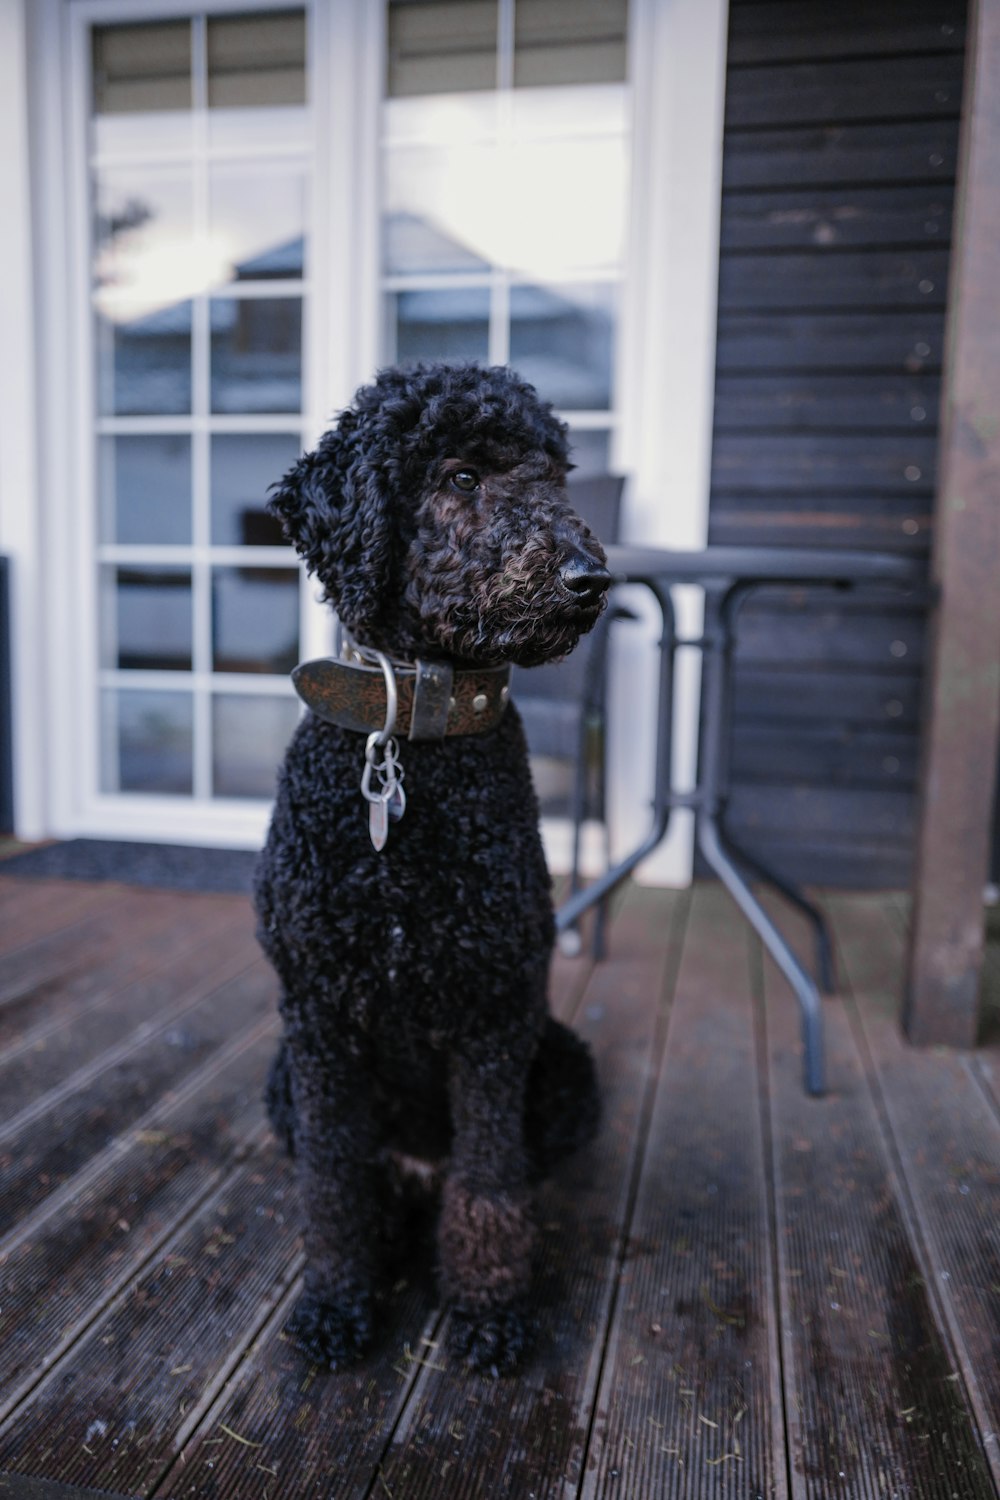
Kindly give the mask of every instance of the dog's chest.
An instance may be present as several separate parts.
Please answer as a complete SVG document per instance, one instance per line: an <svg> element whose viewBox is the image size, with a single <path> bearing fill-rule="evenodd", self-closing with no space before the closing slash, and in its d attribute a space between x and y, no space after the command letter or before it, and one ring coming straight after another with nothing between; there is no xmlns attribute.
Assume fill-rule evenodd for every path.
<svg viewBox="0 0 1000 1500"><path fill-rule="evenodd" d="M263 866L265 941L302 978L311 970L331 1004L349 1007L352 1023L365 1029L401 1024L427 1037L449 1032L485 1008L512 1003L511 996L536 991L553 941L550 887L538 831L537 808L518 722L493 736L435 745L400 745L408 800L403 819L390 825L386 846L377 853L370 842L366 804L360 790L364 740L315 723L306 725L290 751Z"/></svg>

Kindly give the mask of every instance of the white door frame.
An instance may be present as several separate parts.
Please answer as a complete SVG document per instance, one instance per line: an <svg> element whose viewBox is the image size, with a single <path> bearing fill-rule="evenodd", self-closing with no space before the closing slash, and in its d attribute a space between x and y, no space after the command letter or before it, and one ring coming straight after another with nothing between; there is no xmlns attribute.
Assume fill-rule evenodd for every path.
<svg viewBox="0 0 1000 1500"><path fill-rule="evenodd" d="M729 0L633 0L632 79L634 109L632 219L619 371L622 413L616 467L628 475L624 520L625 540L680 550L698 550L707 543L714 394L723 122ZM616 627L609 706L613 853L620 857L646 837L651 818L658 610L645 588L628 595L639 622ZM679 652L674 695L673 777L676 788L690 790L696 773L701 663L696 651ZM694 821L691 811L674 812L667 838L637 872L638 878L656 884L687 885L692 873ZM702 605L700 589L674 590L679 632L688 639L700 634Z"/></svg>

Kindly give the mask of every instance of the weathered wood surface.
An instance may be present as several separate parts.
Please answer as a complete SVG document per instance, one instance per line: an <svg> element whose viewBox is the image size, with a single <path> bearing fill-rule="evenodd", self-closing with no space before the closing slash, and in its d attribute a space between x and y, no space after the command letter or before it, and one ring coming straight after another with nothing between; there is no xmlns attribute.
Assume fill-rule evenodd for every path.
<svg viewBox="0 0 1000 1500"><path fill-rule="evenodd" d="M612 916L608 960L555 960L552 1003L593 1043L605 1099L601 1138L545 1188L540 1204L539 1347L521 1374L493 1383L450 1367L428 1240L412 1244L384 1298L382 1335L369 1360L338 1376L313 1369L281 1333L300 1281L299 1217L292 1177L264 1123L259 1093L275 1038L274 983L256 956L245 899L144 893L173 925L176 958L106 999L119 1022L74 1070L69 1041L106 1013L91 992L52 1021L48 1042L65 1034L53 1073L39 1071L38 1109L22 1097L9 1147L0 1142L0 1181L11 1205L0 1225L0 1471L0 1498L63 1500L55 1486L199 1500L381 1496L716 1497L720 1500L988 1499L1000 1477L993 1433L1000 1422L997 1211L1000 1175L1000 1099L991 1089L994 1055L911 1051L896 1027L905 925L897 901L873 896L831 900L846 995L826 1004L831 1091L822 1101L802 1095L797 1008L719 886L682 894L629 889ZM184 933L197 918L220 931L201 994ZM118 925L121 958L159 940L159 929L134 921ZM77 923L77 941L99 969L109 958ZM72 994L83 969L63 947L63 983ZM60 982L38 948L38 974L50 1000ZM179 1065L169 1033L189 1025L192 1045ZM62 887L33 881L34 900L66 900Z"/></svg>
<svg viewBox="0 0 1000 1500"><path fill-rule="evenodd" d="M773 1253L758 1086L747 930L733 918L723 890L715 885L696 890L670 1013L668 1031L596 1403L590 1457L581 1493L586 1496L656 1497L665 1493L726 1497L785 1495L784 1438L772 1263Z"/></svg>
<svg viewBox="0 0 1000 1500"><path fill-rule="evenodd" d="M901 51L937 53L962 49L965 31L965 6L952 0L910 0L902 12L894 0L839 0L839 4L820 10L778 0L750 3L735 0L731 7L729 59L733 65L800 58L894 55Z"/></svg>
<svg viewBox="0 0 1000 1500"><path fill-rule="evenodd" d="M907 983L906 1027L914 1042L971 1045L976 1038L983 939L981 892L990 867L990 823L1000 750L1000 591L996 568L1000 549L1000 332L995 311L1000 238L1000 12L985 0L975 0L970 9L969 105L963 121L959 208L956 215L954 285L948 325L949 353L942 395L941 489L932 568L942 597L933 617L919 825L916 843L917 880Z"/></svg>
<svg viewBox="0 0 1000 1500"><path fill-rule="evenodd" d="M941 1304L979 1429L984 1433L1000 1433L1000 1117L971 1057L940 1051L933 1057L908 1045L900 1033L899 975L903 965L903 935L886 907L847 897L827 901L839 932L841 965L853 995L876 1092L885 1114L909 1198L922 1228L931 1283ZM1000 1441L985 1446L1000 1491Z"/></svg>
<svg viewBox="0 0 1000 1500"><path fill-rule="evenodd" d="M779 1313L783 1336L786 1403L790 1431L791 1495L806 1500L829 1500L829 1496L952 1496L964 1500L989 1500L995 1493L989 1467L987 1430L978 1427L940 1308L933 1270L924 1252L924 1217L918 1218L896 1167L897 1146L880 1113L877 1081L868 1074L865 1050L844 1000L837 995L824 1001L828 1091L821 1099L807 1097L801 1089L799 1032L786 983L766 956L763 971L766 1012L778 1256ZM780 919L808 963L809 933L785 910ZM898 991L901 974L898 943L878 974ZM858 964L857 946L848 942L848 957ZM778 903L767 897L768 910L778 916Z"/></svg>
<svg viewBox="0 0 1000 1500"><path fill-rule="evenodd" d="M709 538L718 544L881 548L926 557L931 543L937 470L938 416L966 35L963 0L830 5L820 0L764 0L730 5L720 238L719 319ZM733 759L755 851L790 876L809 863L815 880L883 885L907 880L912 859L913 821L902 842L872 848L860 803L827 838L822 811L806 817L797 835L768 821L776 792L794 784L801 802L823 797L845 721L837 683L843 613L822 606L825 659L815 631L805 643L790 619L781 638L785 665L813 678L807 739L790 758L784 754L785 726L750 686L736 706L737 743L748 733L772 746L771 763ZM891 727L908 740L902 754L887 752L892 769L868 782L912 793L916 780L918 721L909 711ZM886 664L903 700L918 692L922 658ZM851 734L870 777L878 762L864 737L874 727L849 716ZM868 616L873 643L885 634L882 621ZM739 664L737 679L750 685L750 669Z"/></svg>

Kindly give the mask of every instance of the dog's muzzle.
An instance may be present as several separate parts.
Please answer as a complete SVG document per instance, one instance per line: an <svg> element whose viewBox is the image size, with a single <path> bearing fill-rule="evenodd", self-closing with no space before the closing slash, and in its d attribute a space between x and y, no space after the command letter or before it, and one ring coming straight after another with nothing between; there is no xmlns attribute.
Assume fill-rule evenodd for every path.
<svg viewBox="0 0 1000 1500"><path fill-rule="evenodd" d="M606 567L584 551L576 550L559 567L559 581L572 597L575 603L585 608L595 608L599 606L612 581L611 576Z"/></svg>

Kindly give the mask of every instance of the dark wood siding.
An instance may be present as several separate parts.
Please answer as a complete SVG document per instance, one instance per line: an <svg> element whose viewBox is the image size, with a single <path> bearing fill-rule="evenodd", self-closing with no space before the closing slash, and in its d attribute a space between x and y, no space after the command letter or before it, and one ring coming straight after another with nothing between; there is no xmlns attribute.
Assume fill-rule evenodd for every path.
<svg viewBox="0 0 1000 1500"><path fill-rule="evenodd" d="M879 548L926 556L932 523L943 337L964 55L965 7L961 0L873 0L732 0L730 20L723 172L717 376L709 540L715 543ZM912 851L924 620L920 607L797 590L758 596L746 609L738 660L731 827L747 846L793 877L863 886L907 883Z"/></svg>

